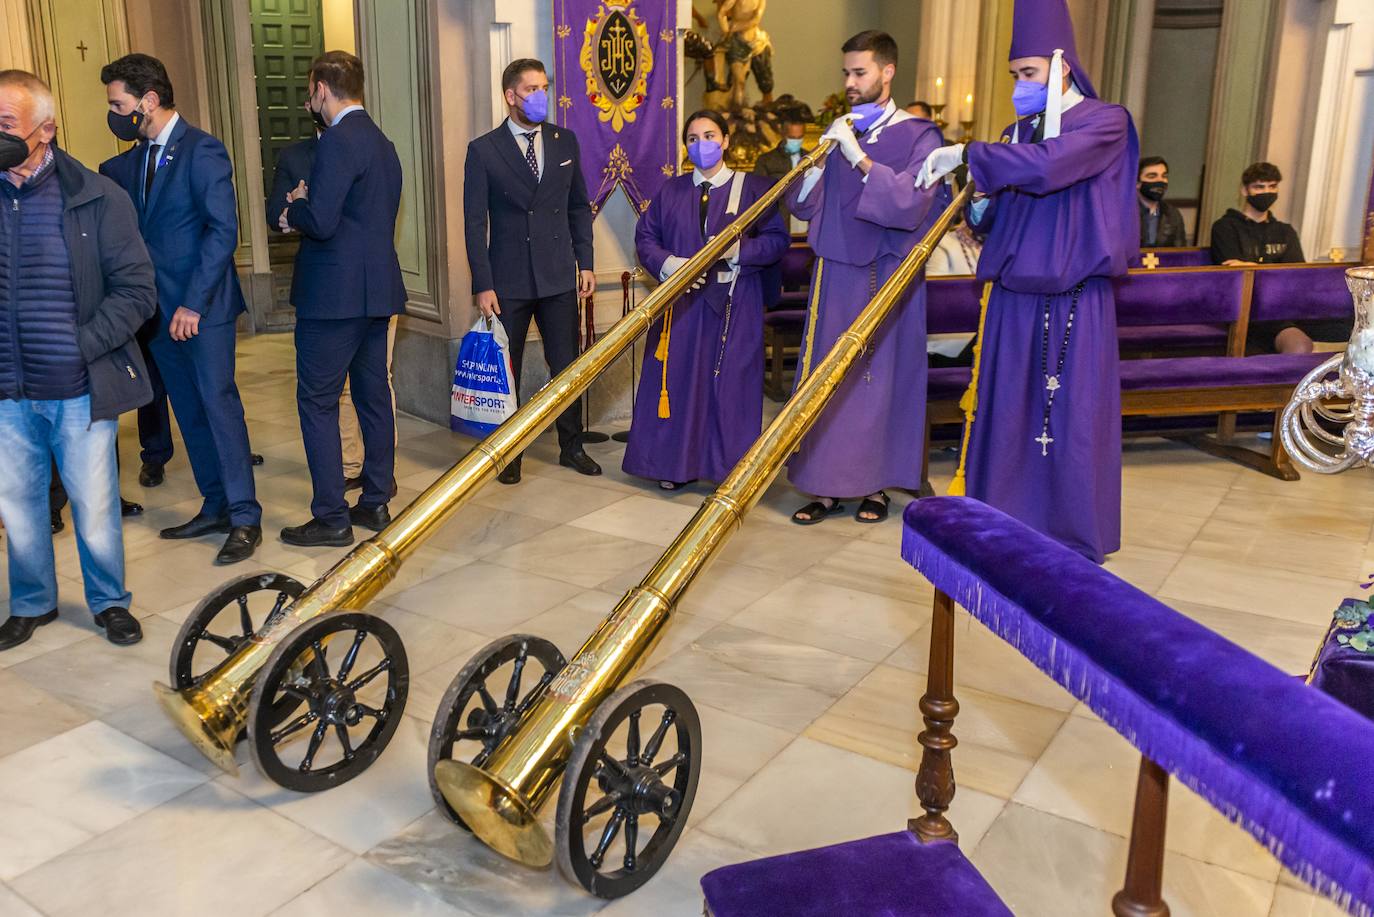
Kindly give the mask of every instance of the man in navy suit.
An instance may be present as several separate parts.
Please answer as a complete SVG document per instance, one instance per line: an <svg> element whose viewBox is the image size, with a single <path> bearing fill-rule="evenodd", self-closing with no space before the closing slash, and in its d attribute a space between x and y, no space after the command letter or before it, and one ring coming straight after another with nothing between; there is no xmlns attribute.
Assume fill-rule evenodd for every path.
<svg viewBox="0 0 1374 917"><path fill-rule="evenodd" d="M261 508L256 497L244 410L235 381L236 318L246 309L233 260L238 241L236 200L230 159L222 142L186 122L174 109L173 88L162 63L149 55L130 54L104 66L100 76L107 89L109 127L121 141L138 141L132 149L101 164L100 171L127 190L138 211L140 229L156 270L159 307L158 324L148 344L171 401L204 505L191 521L161 531L162 538L181 539L228 533L215 563L230 564L250 558L261 539Z"/></svg>
<svg viewBox="0 0 1374 917"><path fill-rule="evenodd" d="M352 524L379 531L390 522L388 507L394 475L394 420L387 369L387 336L391 317L403 311L407 296L393 241L402 187L401 165L394 146L362 107L364 73L358 57L336 50L319 57L311 67L309 105L330 127L320 136L310 178L287 194L288 206L277 216L280 230L301 232L302 242L296 260L291 295L295 308L299 415L313 485L312 518L306 524L282 529L281 540L298 545L345 545L353 543ZM346 503L339 428L339 400L347 376L364 443L361 495L352 509Z"/></svg>
<svg viewBox="0 0 1374 917"><path fill-rule="evenodd" d="M513 372L518 383L531 318L537 324L551 376L563 371L578 355L578 299L594 293L592 215L575 134L566 128L546 124L549 81L541 61L519 58L506 67L501 80L509 117L494 130L470 143L466 157L464 195L465 235L476 305L485 317L498 316L508 334ZM602 470L581 447L581 407L574 403L556 420L561 464L585 475L600 475ZM498 478L504 484L518 484L522 473L518 456Z"/></svg>

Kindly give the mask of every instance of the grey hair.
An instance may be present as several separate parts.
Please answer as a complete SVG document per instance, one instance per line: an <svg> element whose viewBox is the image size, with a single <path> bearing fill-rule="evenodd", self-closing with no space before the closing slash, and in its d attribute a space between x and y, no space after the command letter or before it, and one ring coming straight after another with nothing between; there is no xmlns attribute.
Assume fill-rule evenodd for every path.
<svg viewBox="0 0 1374 917"><path fill-rule="evenodd" d="M54 96L46 83L33 74L22 70L10 69L0 71L0 87L14 87L22 89L29 95L33 106L34 128L55 119L56 108Z"/></svg>

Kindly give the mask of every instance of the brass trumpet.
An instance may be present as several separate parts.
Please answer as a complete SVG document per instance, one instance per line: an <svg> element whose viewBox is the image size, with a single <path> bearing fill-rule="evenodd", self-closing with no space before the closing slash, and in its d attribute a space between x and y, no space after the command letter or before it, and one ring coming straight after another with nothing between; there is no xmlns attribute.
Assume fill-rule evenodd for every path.
<svg viewBox="0 0 1374 917"><path fill-rule="evenodd" d="M633 724L627 762L607 760L601 706L616 706L633 686L617 690L650 656L680 600L735 532L824 409L828 401L922 268L974 188L970 181L797 390L778 415L638 585L629 591L567 664L544 664L549 674L520 706L522 716L496 732L500 740L471 763L447 758L432 762L434 781L456 818L496 851L530 866L547 866L556 854L564 874L597 895L613 897L631 890L654 873L685 823L696 779L666 782L664 761L656 770L639 750L638 719ZM670 830L655 847L656 862L635 864L634 840L626 830L627 868L610 877L598 871L618 822L608 826L592 856L584 851L580 825L607 811L606 799L615 784L617 818L636 827L639 815L654 812ZM584 812L588 817L579 822L578 805L567 803L570 785L583 795L589 780L599 782L607 797ZM538 819L539 809L561 780L556 845ZM685 696L666 703L661 697L654 702L666 708L663 723L696 716ZM677 691L669 686L638 681L642 688ZM456 721L441 708L434 739L444 721ZM584 771L563 776L571 758ZM699 762L699 735L689 743ZM528 646L538 638L517 637ZM534 652L542 663L549 654ZM490 722L481 714L478 725Z"/></svg>
<svg viewBox="0 0 1374 917"><path fill-rule="evenodd" d="M281 598L261 627L246 630L227 658L201 676L174 687L155 682L154 691L171 720L204 755L228 773L238 774L233 752L236 739L245 729L257 763L270 777L283 772L265 765L271 758L269 712L254 705L254 683L265 666L283 672L282 684L289 682L290 671L301 671L328 633L315 640L290 640L291 646L303 645L301 654L275 659L287 638L321 615L362 608L392 580L404 560L516 457L636 341L697 278L714 264L752 224L770 210L793 182L822 159L832 143L826 141L802 159L795 168L708 243L587 350L421 494L381 532L362 543L302 593L298 584L281 592L292 600L287 604ZM327 781L300 784L299 789L320 789L356 775L381 751L391 732L383 731L369 748L349 750L354 768ZM387 637L383 646L404 665L404 654L393 631L372 615L363 615L356 621L358 634ZM336 726L358 714L359 707L345 691L329 698L330 720L320 713L319 723ZM404 704L405 678L394 678L391 692L400 694L396 707ZM183 640L173 650L174 683ZM288 707L270 713L277 722L292 712Z"/></svg>

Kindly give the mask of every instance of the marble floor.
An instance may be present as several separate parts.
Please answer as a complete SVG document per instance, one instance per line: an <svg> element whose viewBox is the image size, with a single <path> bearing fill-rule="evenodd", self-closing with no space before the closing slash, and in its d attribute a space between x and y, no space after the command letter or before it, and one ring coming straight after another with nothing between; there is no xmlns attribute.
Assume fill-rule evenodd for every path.
<svg viewBox="0 0 1374 917"><path fill-rule="evenodd" d="M175 544L157 539L157 528L190 518L199 503L184 455L177 454L163 487L140 489L133 428L124 429L125 494L148 508L126 526L128 581L147 637L124 650L103 641L84 612L72 529L57 537L62 617L22 647L0 654L0 915L484 915L696 915L702 911L697 879L716 865L899 829L916 809L913 783L932 589L898 558L899 522L864 527L843 516L806 530L786 522L799 495L777 483L679 614L644 674L685 688L700 710L706 747L702 778L687 830L662 872L638 893L611 903L589 897L552 871L531 871L503 861L436 813L425 781L426 744L431 718L448 683L476 648L513 631L543 635L569 653L650 565L706 493L700 486L669 496L620 472L617 444L589 447L608 474L589 480L557 466L551 443L532 448L520 487L492 486L421 549L374 605L405 639L413 678L405 717L386 753L362 777L326 793L295 795L261 778L240 745L241 777L225 776L190 748L165 720L148 688L166 677L169 648L178 626L203 594L242 570L214 568L215 539ZM1332 609L1373 566L1374 489L1364 473L1284 483L1160 440L1128 444L1125 459L1125 546L1107 568L1291 672L1305 670ZM955 762L960 784L951 814L966 852L1019 915L1103 915L1122 874L1137 758L1123 740L961 612L956 669L961 705ZM1170 803L1166 892L1175 916L1313 917L1338 913L1303 890L1260 847L1178 786ZM256 475L268 539L252 563L312 581L344 552L281 545L275 531L308 517L309 483L296 423L291 338L270 336L242 340L239 377L255 446L267 459ZM397 471L402 507L467 449L470 441L413 418L401 418ZM946 454L934 462L937 489L953 471Z"/></svg>

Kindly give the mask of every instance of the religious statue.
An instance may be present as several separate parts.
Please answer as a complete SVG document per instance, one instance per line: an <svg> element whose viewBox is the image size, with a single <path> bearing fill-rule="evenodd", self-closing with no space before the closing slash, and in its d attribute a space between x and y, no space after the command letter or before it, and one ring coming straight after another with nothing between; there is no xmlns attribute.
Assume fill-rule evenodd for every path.
<svg viewBox="0 0 1374 917"><path fill-rule="evenodd" d="M772 62L772 43L760 24L767 5L767 0L717 0L717 22L721 31L721 37L714 46L712 74L715 89L727 91L728 109L737 110L745 107L745 84L751 71L765 103L771 102L774 84Z"/></svg>

